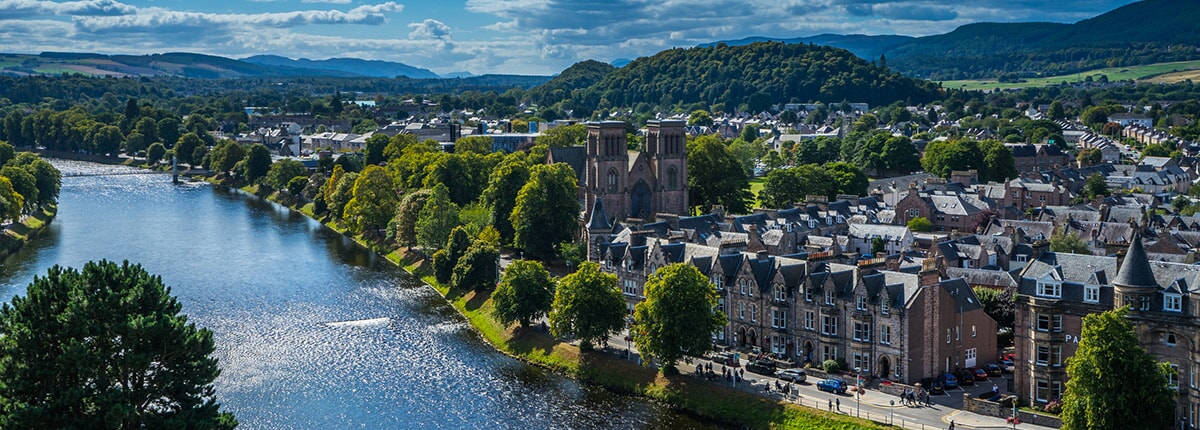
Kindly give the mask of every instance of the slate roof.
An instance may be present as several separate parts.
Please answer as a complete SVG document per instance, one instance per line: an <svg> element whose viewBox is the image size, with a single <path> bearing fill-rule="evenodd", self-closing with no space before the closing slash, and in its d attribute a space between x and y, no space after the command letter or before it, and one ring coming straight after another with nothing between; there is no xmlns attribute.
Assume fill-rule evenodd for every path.
<svg viewBox="0 0 1200 430"><path fill-rule="evenodd" d="M1135 233L1133 237L1132 242L1126 254L1123 262L1113 283L1116 286L1133 287L1158 288L1158 283L1150 266L1149 260L1143 246L1140 234Z"/></svg>
<svg viewBox="0 0 1200 430"><path fill-rule="evenodd" d="M1007 288L1009 287L1016 288L1018 284L1011 274L1003 271L967 268L950 267L946 269L948 277L955 278L961 278L971 285L999 286Z"/></svg>
<svg viewBox="0 0 1200 430"><path fill-rule="evenodd" d="M612 226L609 222L603 205L603 199L597 198L593 206L590 219L588 223L588 229L591 231L598 231L611 230Z"/></svg>
<svg viewBox="0 0 1200 430"><path fill-rule="evenodd" d="M957 278L940 281L938 285L949 293L953 297L960 312L965 312L977 309L982 309L982 305L969 285L961 278Z"/></svg>
<svg viewBox="0 0 1200 430"><path fill-rule="evenodd" d="M568 147L550 147L550 161L557 163L560 162L568 164L575 172L577 176L577 183L581 185L586 184L585 179L586 147L582 146L572 146Z"/></svg>

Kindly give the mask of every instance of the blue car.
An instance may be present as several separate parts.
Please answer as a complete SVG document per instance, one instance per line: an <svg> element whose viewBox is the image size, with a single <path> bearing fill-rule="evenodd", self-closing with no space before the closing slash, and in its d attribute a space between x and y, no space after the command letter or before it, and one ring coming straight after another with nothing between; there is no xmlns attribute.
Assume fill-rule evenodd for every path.
<svg viewBox="0 0 1200 430"><path fill-rule="evenodd" d="M956 377L953 373L948 372L939 376L938 380L942 382L945 388L958 388L958 381Z"/></svg>
<svg viewBox="0 0 1200 430"><path fill-rule="evenodd" d="M827 379L816 383L818 390L822 391L826 391L837 394L845 394L847 390L847 385L844 381L836 379Z"/></svg>

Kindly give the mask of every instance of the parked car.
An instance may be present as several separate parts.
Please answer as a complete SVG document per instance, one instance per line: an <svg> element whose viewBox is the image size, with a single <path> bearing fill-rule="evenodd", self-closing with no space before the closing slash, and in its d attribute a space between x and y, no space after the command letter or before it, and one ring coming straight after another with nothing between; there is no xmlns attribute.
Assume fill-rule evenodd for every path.
<svg viewBox="0 0 1200 430"><path fill-rule="evenodd" d="M802 369L784 369L775 372L775 377L780 379L798 383L806 381L806 372Z"/></svg>
<svg viewBox="0 0 1200 430"><path fill-rule="evenodd" d="M953 388L958 388L958 382L956 377L953 373L947 372L938 376L937 380L943 384L944 388L948 389Z"/></svg>
<svg viewBox="0 0 1200 430"><path fill-rule="evenodd" d="M974 372L973 376L976 381L986 381L989 377L989 373L985 370L981 368L970 368Z"/></svg>
<svg viewBox="0 0 1200 430"><path fill-rule="evenodd" d="M973 372L966 369L960 369L954 373L957 378L960 385L974 385L975 381Z"/></svg>
<svg viewBox="0 0 1200 430"><path fill-rule="evenodd" d="M722 364L728 366L739 367L739 364L732 353L724 352L713 354L712 359L713 363Z"/></svg>
<svg viewBox="0 0 1200 430"><path fill-rule="evenodd" d="M936 395L945 394L945 389L943 383L936 378L929 377L921 380L920 382L922 387L930 394Z"/></svg>
<svg viewBox="0 0 1200 430"><path fill-rule="evenodd" d="M1005 373L1012 373L1015 368L1015 362L1010 359L1006 359L1001 361L1001 365L1002 369Z"/></svg>
<svg viewBox="0 0 1200 430"><path fill-rule="evenodd" d="M999 364L995 363L987 363L984 368L988 375L994 377L1002 376L1003 370Z"/></svg>
<svg viewBox="0 0 1200 430"><path fill-rule="evenodd" d="M746 365L745 369L750 372L765 375L772 375L775 371L775 364L768 360L756 360Z"/></svg>
<svg viewBox="0 0 1200 430"><path fill-rule="evenodd" d="M847 385L844 381L837 379L826 379L816 383L818 390L838 394L845 394L847 390Z"/></svg>

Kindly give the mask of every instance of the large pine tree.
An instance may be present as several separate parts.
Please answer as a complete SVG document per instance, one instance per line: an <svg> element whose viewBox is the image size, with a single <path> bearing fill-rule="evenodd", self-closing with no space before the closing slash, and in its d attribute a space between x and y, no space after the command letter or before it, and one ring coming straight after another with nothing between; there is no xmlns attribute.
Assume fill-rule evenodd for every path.
<svg viewBox="0 0 1200 430"><path fill-rule="evenodd" d="M219 373L211 332L188 322L179 304L159 277L148 273L138 265L102 261L87 263L81 271L56 266L30 284L25 297L16 297L0 311L0 428L97 428L134 429L141 428L230 429L238 425L231 414L220 411L212 383Z"/></svg>

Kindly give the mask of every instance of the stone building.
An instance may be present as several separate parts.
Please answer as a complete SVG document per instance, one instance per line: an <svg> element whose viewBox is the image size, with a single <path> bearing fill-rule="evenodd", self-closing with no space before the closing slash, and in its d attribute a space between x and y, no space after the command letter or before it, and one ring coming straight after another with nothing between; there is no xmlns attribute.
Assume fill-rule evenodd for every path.
<svg viewBox="0 0 1200 430"><path fill-rule="evenodd" d="M1169 377L1169 383L1179 393L1176 420L1180 427L1192 428L1200 414L1200 318L1200 307L1194 302L1200 283L1200 266L1156 261L1151 263L1139 233L1135 235L1118 267L1118 257L1047 253L1032 261L1022 272L1016 316L1014 342L1016 346L1015 375L1016 393L1032 403L1041 404L1061 397L1067 380L1066 363L1076 352L1080 340L1083 316L1127 305L1131 308L1128 316L1143 347L1176 370Z"/></svg>
<svg viewBox="0 0 1200 430"><path fill-rule="evenodd" d="M836 250L778 256L765 251L746 252L746 243L734 240L711 246L683 241L684 235L669 233L665 239L645 230L625 229L599 248L602 270L615 274L630 307L644 299L643 287L647 277L660 267L674 263L690 263L711 280L719 293L718 308L727 314L729 324L713 336L715 342L748 353L760 352L786 363L819 365L826 360L842 361L866 374L908 383L949 370L981 364L996 354L996 323L986 315L969 285L961 279L944 280L945 270L936 256L926 260L922 266L900 271L897 261L882 258L853 262Z"/></svg>

